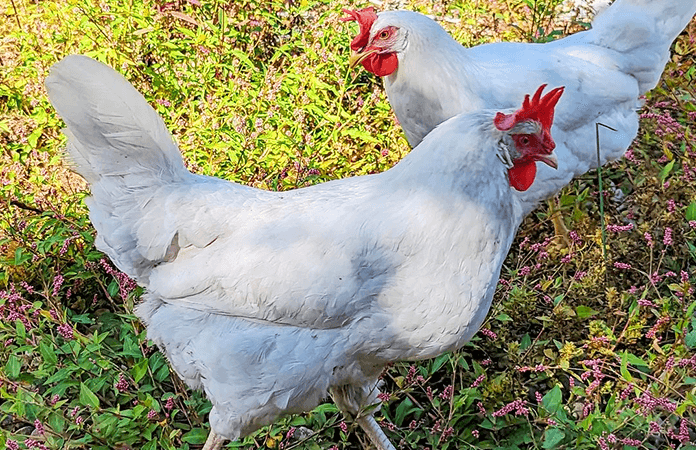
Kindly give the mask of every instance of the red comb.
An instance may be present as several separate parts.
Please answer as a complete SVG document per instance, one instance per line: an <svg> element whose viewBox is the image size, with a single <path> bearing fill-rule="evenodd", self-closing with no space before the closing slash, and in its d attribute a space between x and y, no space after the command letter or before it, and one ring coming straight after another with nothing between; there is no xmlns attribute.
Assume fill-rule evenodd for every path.
<svg viewBox="0 0 696 450"><path fill-rule="evenodd" d="M371 27L377 18L374 8L370 7L354 11L343 9L343 12L350 16L339 19L342 21L357 21L360 27L360 33L351 41L351 49L356 51L362 49L368 44Z"/></svg>
<svg viewBox="0 0 696 450"><path fill-rule="evenodd" d="M521 109L512 114L505 114L498 112L494 120L495 126L502 131L510 130L518 123L525 120L534 120L540 122L543 129L549 130L553 122L554 114L554 109L564 91L564 87L555 88L551 91L542 97L542 92L547 85L545 84L539 87L531 100L529 95L526 95Z"/></svg>

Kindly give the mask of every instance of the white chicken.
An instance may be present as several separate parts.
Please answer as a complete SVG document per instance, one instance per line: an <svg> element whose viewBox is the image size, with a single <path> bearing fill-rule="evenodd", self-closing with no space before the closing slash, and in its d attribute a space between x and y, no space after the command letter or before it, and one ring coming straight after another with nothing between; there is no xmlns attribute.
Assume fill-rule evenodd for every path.
<svg viewBox="0 0 696 450"><path fill-rule="evenodd" d="M393 361L427 359L461 346L476 333L488 312L501 267L523 215L521 205L510 186L507 171L539 161L555 167L551 128L554 108L564 89L558 88L541 97L543 86L515 112L476 111L444 122L395 167L381 174L343 179L287 192L269 192L189 172L161 118L123 77L109 67L84 56L70 56L53 66L45 82L50 100L67 125L68 153L77 170L90 184L92 194L86 200L97 234L96 245L123 271L147 289L136 313L147 326L148 335L166 354L173 368L190 387L203 389L213 405L210 414L211 432L204 449L220 448L224 439L239 439L284 414L311 410L330 392L339 408L355 418L379 448L393 448L371 414L360 414L363 407L377 403L377 380L385 365Z"/></svg>
<svg viewBox="0 0 696 450"><path fill-rule="evenodd" d="M525 214L531 212L540 201L553 196L577 176L597 166L596 124L601 123L617 131L601 130L601 164L621 158L636 135L639 125L637 111L641 105L639 97L656 85L670 55L670 45L693 17L696 10L696 0L617 0L594 20L591 29L545 44L511 43L495 43L466 48L459 44L436 22L421 14L409 11L388 11L376 14L372 8L355 11L343 10L350 15L344 19L358 21L360 32L351 43L351 66L360 63L369 71L383 78L388 98L411 146L415 147L440 123L458 114L483 108L492 109L513 107L521 96L542 83L566 86L565 95L556 110L553 133L557 145L558 171L541 166L532 187L519 193ZM520 173L518 187L528 187L532 179L525 173Z"/></svg>

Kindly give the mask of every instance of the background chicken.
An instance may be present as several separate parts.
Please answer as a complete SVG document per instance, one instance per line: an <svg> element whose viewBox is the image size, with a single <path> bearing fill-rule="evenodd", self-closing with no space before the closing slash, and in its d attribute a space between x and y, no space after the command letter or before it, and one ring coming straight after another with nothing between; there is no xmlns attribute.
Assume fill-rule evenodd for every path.
<svg viewBox="0 0 696 450"><path fill-rule="evenodd" d="M388 11L377 14L370 8L359 11L345 11L360 24L360 33L352 42L352 64L361 63L369 71L384 78L384 85L390 102L411 146L415 146L438 124L459 113L484 108L506 108L514 106L522 95L544 82L566 86L566 94L558 106L553 133L557 143L558 171L541 166L533 186L520 194L525 214L531 212L540 201L555 194L577 176L597 166L596 124L601 123L617 131L600 130L602 164L622 156L637 134L639 97L656 85L669 57L671 44L696 13L696 0L618 0L593 21L591 29L547 44L493 43L466 49L453 39L434 21L416 12L404 11ZM555 223L557 232L563 231L562 223ZM526 184L531 178L523 177L519 182Z"/></svg>
<svg viewBox="0 0 696 450"><path fill-rule="evenodd" d="M563 90L558 87L542 98L541 89L516 112L507 114L484 111L458 116L439 127L392 170L376 175L343 179L283 193L264 191L189 172L160 117L125 79L108 67L86 57L70 56L54 66L45 82L53 105L67 124L68 150L78 172L90 183L92 196L86 200L98 235L96 243L120 269L146 287L145 301L136 311L148 327L148 334L166 353L173 367L191 388L203 388L213 404L210 419L212 430L205 448L220 448L223 436L234 440L276 419L281 414L310 410L330 391L340 409L356 416L362 407L376 402L378 376L388 362L404 359L426 359L461 346L478 330L488 311L502 264L523 214L508 180L509 161L525 165L539 161L555 166L550 130L554 107ZM379 447L392 448L370 414L357 419Z"/></svg>

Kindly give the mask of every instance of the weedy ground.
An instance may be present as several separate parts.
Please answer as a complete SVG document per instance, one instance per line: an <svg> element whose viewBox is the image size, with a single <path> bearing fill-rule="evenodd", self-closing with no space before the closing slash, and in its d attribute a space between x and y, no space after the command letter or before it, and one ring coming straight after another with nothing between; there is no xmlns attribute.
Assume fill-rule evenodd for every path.
<svg viewBox="0 0 696 450"><path fill-rule="evenodd" d="M61 123L48 103L42 83L49 66L71 52L99 58L125 75L162 115L192 170L267 189L282 190L388 169L409 151L378 80L363 71L347 71L348 46L356 26L340 22L341 8L366 5L322 0L281 1L157 0L58 0L42 2L11 0L0 8L0 376L0 444L9 449L197 449L205 439L209 404L201 394L188 391L170 370L163 356L146 341L144 330L131 311L141 291L94 248L94 235L83 201L87 187L62 161ZM545 204L526 219L504 267L493 307L481 332L460 351L418 364L398 363L386 370L381 425L400 448L696 449L696 324L693 295L696 272L696 148L696 27L693 23L679 39L661 82L645 101L641 131L625 158L602 169L602 190L595 170L576 180L556 198L573 240L569 248L557 244ZM567 14L556 20L560 0L454 1L407 1L405 6L442 18L444 27L465 45L501 40L544 41L584 27ZM327 402L309 413L286 418L227 448L359 449L366 439Z"/></svg>

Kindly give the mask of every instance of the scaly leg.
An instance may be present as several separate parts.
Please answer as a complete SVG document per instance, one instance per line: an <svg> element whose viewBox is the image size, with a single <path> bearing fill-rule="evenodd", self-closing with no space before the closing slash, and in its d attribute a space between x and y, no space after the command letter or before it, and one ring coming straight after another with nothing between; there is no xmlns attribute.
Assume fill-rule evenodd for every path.
<svg viewBox="0 0 696 450"><path fill-rule="evenodd" d="M221 436L216 434L211 428L210 432L204 446L202 450L220 450L223 444L226 439Z"/></svg>
<svg viewBox="0 0 696 450"><path fill-rule="evenodd" d="M548 200L549 210L554 228L554 233L556 237L561 237L566 248L571 248L571 241L569 236L569 232L564 223L560 210L556 208L556 199L554 198Z"/></svg>
<svg viewBox="0 0 696 450"><path fill-rule="evenodd" d="M378 450L395 450L395 447L391 443L388 438L372 415L360 416L356 419L357 423L361 426L369 438L374 444Z"/></svg>

